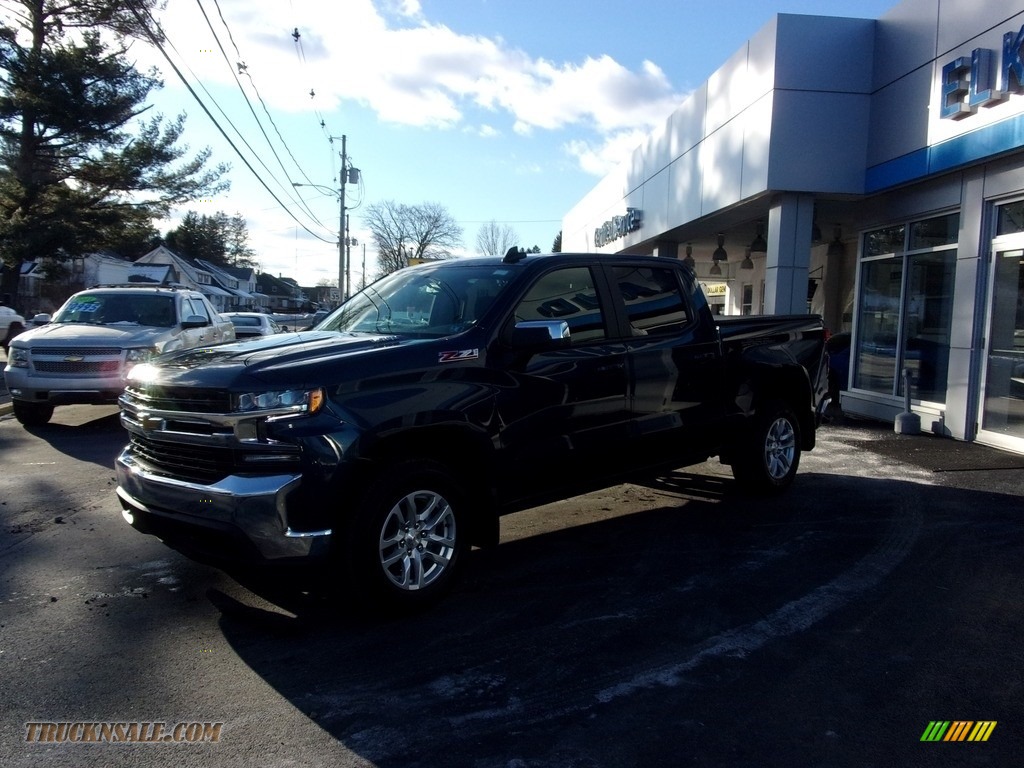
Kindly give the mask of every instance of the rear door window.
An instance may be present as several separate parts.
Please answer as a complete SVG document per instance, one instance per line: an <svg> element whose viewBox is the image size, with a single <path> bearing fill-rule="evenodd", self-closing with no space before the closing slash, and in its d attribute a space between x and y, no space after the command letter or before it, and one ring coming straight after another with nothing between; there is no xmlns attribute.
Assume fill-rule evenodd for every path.
<svg viewBox="0 0 1024 768"><path fill-rule="evenodd" d="M624 304L632 335L670 335L679 333L690 323L691 315L675 271L669 268L626 265L613 267L613 279Z"/></svg>

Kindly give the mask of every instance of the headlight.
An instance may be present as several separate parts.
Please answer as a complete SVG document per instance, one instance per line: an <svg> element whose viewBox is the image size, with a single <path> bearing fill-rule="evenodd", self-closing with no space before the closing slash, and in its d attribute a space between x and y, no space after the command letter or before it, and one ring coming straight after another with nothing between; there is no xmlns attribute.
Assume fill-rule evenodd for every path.
<svg viewBox="0 0 1024 768"><path fill-rule="evenodd" d="M15 347L11 346L9 350L8 362L11 367L27 368L29 364L29 353L27 349Z"/></svg>
<svg viewBox="0 0 1024 768"><path fill-rule="evenodd" d="M146 362L156 354L156 349L152 347L148 347L146 348L142 348L128 349L126 355L126 363L135 363Z"/></svg>
<svg viewBox="0 0 1024 768"><path fill-rule="evenodd" d="M320 388L308 390L297 389L239 393L232 396L232 402L233 410L237 412L252 412L268 410L282 410L297 413L315 413L320 410L324 400L324 391Z"/></svg>

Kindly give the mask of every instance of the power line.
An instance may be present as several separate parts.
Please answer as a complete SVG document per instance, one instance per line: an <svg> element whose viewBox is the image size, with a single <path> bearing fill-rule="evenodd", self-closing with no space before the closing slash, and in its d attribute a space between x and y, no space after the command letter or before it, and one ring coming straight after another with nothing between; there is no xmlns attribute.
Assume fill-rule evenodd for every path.
<svg viewBox="0 0 1024 768"><path fill-rule="evenodd" d="M267 118L270 122L282 145L297 168L307 182L313 183L312 180L305 171L291 150L287 142L281 133L260 92L251 74L242 62L243 57L239 48L233 37L230 27L224 17L218 0L214 0L214 4L217 10L220 20L227 32L232 45L239 59L238 69L245 74L259 101ZM268 144L278 160L290 182L290 178L280 158L274 150L269 138L267 138ZM218 38L217 41L223 55L230 68L230 62ZM249 103L248 99L243 90L240 82L236 76L236 81L242 91L247 103ZM216 31L215 33L207 17L207 23L216 40L217 38ZM253 115L259 125L259 119L253 110ZM204 18L206 17L205 9L203 10ZM202 5L199 1L200 8L202 11ZM264 135L266 139L266 132L264 131ZM251 111L252 106L249 104Z"/></svg>
<svg viewBox="0 0 1024 768"><path fill-rule="evenodd" d="M226 114L217 101L200 82L200 85L224 116L246 146L253 154L278 186L290 197L293 190L289 174L261 122L233 68L230 60L200 0L196 1L211 33L226 62L238 88L267 144L285 175L289 184L283 184L263 161L261 157L249 143L238 128ZM299 196L291 198L298 203L315 223L329 232L329 227L325 226ZM180 55L173 43L169 41L172 47ZM231 36L230 28L228 29L229 38Z"/></svg>
<svg viewBox="0 0 1024 768"><path fill-rule="evenodd" d="M287 214L300 226L311 235L326 243L333 243L307 227L278 196L274 193L220 124L167 52L158 35L154 33L133 3L127 2L127 6L148 36L153 44L161 53L179 79L227 142L261 185ZM169 43L176 53L180 54L148 10L144 8L149 20ZM239 135L244 143L244 138L220 107L211 95L211 99ZM316 221L317 225L324 227L322 223ZM209 94L205 87L201 86Z"/></svg>

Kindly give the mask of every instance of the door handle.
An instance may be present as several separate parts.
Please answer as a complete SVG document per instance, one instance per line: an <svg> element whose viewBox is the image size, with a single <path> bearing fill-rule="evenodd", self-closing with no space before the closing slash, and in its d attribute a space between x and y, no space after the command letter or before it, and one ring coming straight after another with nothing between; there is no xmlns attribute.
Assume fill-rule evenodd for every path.
<svg viewBox="0 0 1024 768"><path fill-rule="evenodd" d="M598 366L597 371L600 372L607 372L624 369L624 363L619 362L617 363L611 363L604 365Z"/></svg>

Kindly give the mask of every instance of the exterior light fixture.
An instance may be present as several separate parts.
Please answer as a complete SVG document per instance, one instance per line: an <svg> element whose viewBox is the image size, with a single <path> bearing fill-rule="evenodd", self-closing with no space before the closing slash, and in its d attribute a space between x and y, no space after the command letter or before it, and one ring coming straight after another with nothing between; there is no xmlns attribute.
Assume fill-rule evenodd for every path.
<svg viewBox="0 0 1024 768"><path fill-rule="evenodd" d="M751 257L751 253L753 250L753 248L746 248L745 251L745 256L744 260L740 263L740 269L747 270L752 270L754 266Z"/></svg>
<svg viewBox="0 0 1024 768"><path fill-rule="evenodd" d="M767 244L764 235L762 222L758 221L757 226L757 233L748 250L748 252L761 253L767 252Z"/></svg>
<svg viewBox="0 0 1024 768"><path fill-rule="evenodd" d="M727 252L724 248L724 233L718 233L717 240L718 246L712 254L712 260L716 263L720 261L726 261L728 258Z"/></svg>
<svg viewBox="0 0 1024 768"><path fill-rule="evenodd" d="M837 224L834 231L834 239L829 245L827 251L827 258L834 258L843 257L845 254L845 247L841 239L841 227Z"/></svg>
<svg viewBox="0 0 1024 768"><path fill-rule="evenodd" d="M683 260L684 264L692 269L695 269L695 261L692 255L693 248L691 243L687 243L685 251L685 257Z"/></svg>
<svg viewBox="0 0 1024 768"><path fill-rule="evenodd" d="M710 269L709 274L713 275L718 276L722 275L722 270L720 265L718 261L714 261Z"/></svg>

